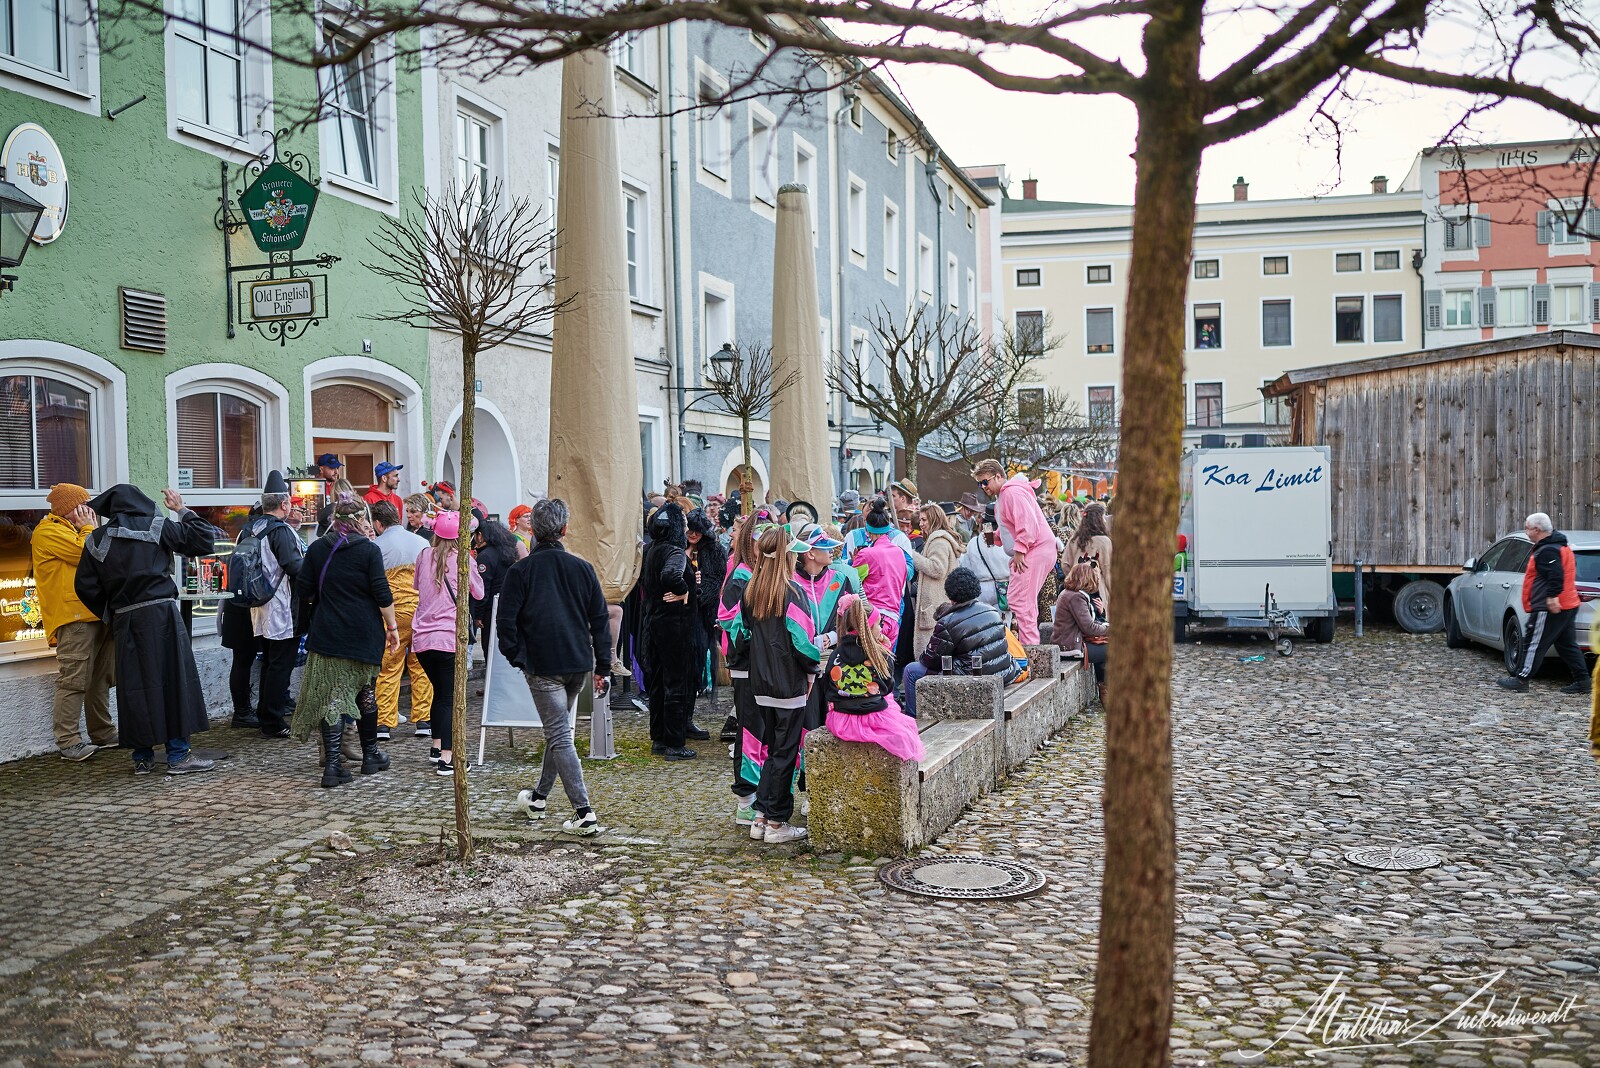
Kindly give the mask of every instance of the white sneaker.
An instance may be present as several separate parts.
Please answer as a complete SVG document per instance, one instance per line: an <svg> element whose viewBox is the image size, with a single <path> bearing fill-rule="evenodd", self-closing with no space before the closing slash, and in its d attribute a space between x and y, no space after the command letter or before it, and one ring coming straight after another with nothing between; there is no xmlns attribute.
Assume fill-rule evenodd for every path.
<svg viewBox="0 0 1600 1068"><path fill-rule="evenodd" d="M522 790L517 797L517 804L526 817L530 820L542 820L546 817L547 803L545 799L536 798L532 790Z"/></svg>
<svg viewBox="0 0 1600 1068"><path fill-rule="evenodd" d="M768 823L766 829L764 840L767 844L781 844L801 840L808 838L808 828L791 824L775 823Z"/></svg>
<svg viewBox="0 0 1600 1068"><path fill-rule="evenodd" d="M598 834L601 830L596 813L591 810L581 817L568 820L563 822L562 829L564 833L580 836L592 836Z"/></svg>
<svg viewBox="0 0 1600 1068"><path fill-rule="evenodd" d="M757 841L762 841L765 839L768 826L768 822L765 816L757 814L754 818L750 825L750 839Z"/></svg>

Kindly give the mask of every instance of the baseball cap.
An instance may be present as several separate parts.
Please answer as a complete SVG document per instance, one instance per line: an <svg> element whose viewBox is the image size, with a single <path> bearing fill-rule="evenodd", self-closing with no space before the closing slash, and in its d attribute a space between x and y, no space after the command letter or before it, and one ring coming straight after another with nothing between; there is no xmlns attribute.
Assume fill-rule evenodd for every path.
<svg viewBox="0 0 1600 1068"><path fill-rule="evenodd" d="M331 468L341 468L343 465L336 454L330 453L318 455L316 462L317 466Z"/></svg>
<svg viewBox="0 0 1600 1068"><path fill-rule="evenodd" d="M387 461L379 463L374 470L376 477L381 477L389 473L402 470L405 465L394 464Z"/></svg>
<svg viewBox="0 0 1600 1068"><path fill-rule="evenodd" d="M830 551L841 546L843 543L830 537L825 529L817 523L807 523L799 528L798 540L806 545L806 549L818 549Z"/></svg>

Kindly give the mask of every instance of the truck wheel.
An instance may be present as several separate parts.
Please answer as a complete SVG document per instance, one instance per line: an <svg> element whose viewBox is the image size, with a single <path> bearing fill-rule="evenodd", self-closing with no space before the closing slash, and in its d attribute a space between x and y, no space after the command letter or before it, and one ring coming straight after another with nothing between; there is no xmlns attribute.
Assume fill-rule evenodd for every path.
<svg viewBox="0 0 1600 1068"><path fill-rule="evenodd" d="M1447 597L1444 602L1445 632L1445 640L1447 647L1453 649L1464 648L1469 644L1461 631L1455 615L1453 602Z"/></svg>
<svg viewBox="0 0 1600 1068"><path fill-rule="evenodd" d="M1439 632L1445 626L1445 614L1443 610L1444 590L1440 584L1429 580L1419 579L1408 583L1396 592L1393 607L1396 622L1409 633L1418 634Z"/></svg>
<svg viewBox="0 0 1600 1068"><path fill-rule="evenodd" d="M1335 619L1330 616L1314 618L1308 621L1305 634L1318 644L1329 644L1334 641L1335 629Z"/></svg>

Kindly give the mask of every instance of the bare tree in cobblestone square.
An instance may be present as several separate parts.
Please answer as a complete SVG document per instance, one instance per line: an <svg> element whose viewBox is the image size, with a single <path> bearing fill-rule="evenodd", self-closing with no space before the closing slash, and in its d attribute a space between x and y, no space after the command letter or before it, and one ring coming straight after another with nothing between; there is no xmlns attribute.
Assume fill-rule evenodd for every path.
<svg viewBox="0 0 1600 1068"><path fill-rule="evenodd" d="M883 306L867 317L868 335L862 360L843 356L832 363L829 386L873 419L896 429L904 447L907 477L915 482L918 476L918 452L924 442L932 442L969 409L999 404L995 380L984 367L987 348L975 322L952 313L935 311L923 302L898 315Z"/></svg>
<svg viewBox="0 0 1600 1068"><path fill-rule="evenodd" d="M741 515L750 515L755 505L751 427L752 421L769 416L773 402L799 380L799 371L793 368L780 380L776 378L771 346L756 342L730 342L710 360L704 378L702 393L688 407L692 408L706 404L739 420L741 429L742 461L740 472Z"/></svg>
<svg viewBox="0 0 1600 1068"><path fill-rule="evenodd" d="M872 76L887 63L951 65L1003 90L1050 95L1116 96L1130 102L1136 115L1136 186L1125 322L1122 401L1138 420L1124 422L1118 454L1117 606L1112 622L1104 797L1105 866L1090 1055L1091 1068L1146 1068L1168 1064L1173 991L1176 846L1172 788L1170 586L1172 532L1177 525L1184 386L1185 301L1201 161L1207 150L1288 118L1339 136L1372 87L1384 83L1449 90L1463 99L1461 135L1475 117L1509 99L1525 101L1591 130L1600 125L1600 37L1594 5L1571 0L1088 0L1005 5L943 0L590 0L417 5L411 0L373 0L349 9L287 0L274 6L274 22L314 25L313 17L339 23L340 43L285 59L322 66L360 64L367 47L381 40L406 42L426 28L442 52L464 62L545 64L615 37L687 19L760 33L775 54L797 50L839 72L834 84ZM729 97L792 93L792 87L764 82L765 63L730 81Z"/></svg>
<svg viewBox="0 0 1600 1068"><path fill-rule="evenodd" d="M553 278L539 270L554 248L553 224L527 198L506 198L498 181L492 185L449 186L441 195L417 193L411 209L396 217L384 216L369 244L376 255L362 266L395 284L399 308L369 312L367 317L456 334L460 344L463 398L458 496L461 533L470 532L475 454L476 365L477 355L549 323L557 310L552 302ZM470 826L465 754L469 635L469 571L473 562L464 539L457 564L455 692L452 697L454 800L458 860L471 859L475 848Z"/></svg>

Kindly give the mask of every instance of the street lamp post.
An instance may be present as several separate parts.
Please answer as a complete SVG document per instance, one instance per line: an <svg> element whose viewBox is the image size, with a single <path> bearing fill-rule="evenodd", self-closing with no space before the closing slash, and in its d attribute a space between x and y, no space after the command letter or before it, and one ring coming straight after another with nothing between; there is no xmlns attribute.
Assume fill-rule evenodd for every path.
<svg viewBox="0 0 1600 1068"><path fill-rule="evenodd" d="M839 433L839 484L841 493L851 487L847 483L847 473L845 452L848 439L856 434L871 431L881 435L883 427L881 420L868 423L860 423L836 422L830 417L828 422L830 429L837 429Z"/></svg>
<svg viewBox="0 0 1600 1068"><path fill-rule="evenodd" d="M5 179L6 173L4 167L0 165L0 272L20 266L32 241L35 232L46 208L21 189ZM0 273L0 295L12 288L16 279L13 274Z"/></svg>

